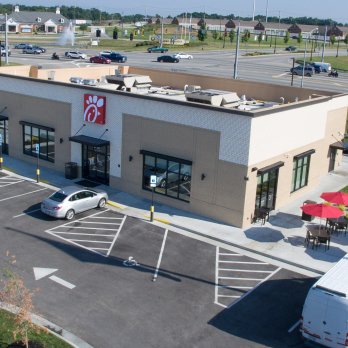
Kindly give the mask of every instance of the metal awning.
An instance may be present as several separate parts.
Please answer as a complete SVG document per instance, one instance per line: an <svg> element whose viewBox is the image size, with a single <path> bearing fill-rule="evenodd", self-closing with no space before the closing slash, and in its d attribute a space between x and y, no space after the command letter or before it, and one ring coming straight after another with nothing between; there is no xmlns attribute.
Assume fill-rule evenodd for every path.
<svg viewBox="0 0 348 348"><path fill-rule="evenodd" d="M273 164L262 168L257 171L257 174L262 174L271 170L274 170L279 168L283 166L284 166L284 162L282 161L278 161L280 162L277 162Z"/></svg>
<svg viewBox="0 0 348 348"><path fill-rule="evenodd" d="M342 142L338 141L332 144L330 144L330 148L341 150L343 150L348 149L348 142Z"/></svg>
<svg viewBox="0 0 348 348"><path fill-rule="evenodd" d="M295 158L296 160L301 158L304 157L311 155L316 152L314 151L316 150L312 149L310 150L309 150L294 156L294 160Z"/></svg>
<svg viewBox="0 0 348 348"><path fill-rule="evenodd" d="M83 135L76 135L78 136L73 136L69 137L69 139L70 141L78 143L96 147L100 147L105 146L110 144L110 142L106 140L92 137Z"/></svg>
<svg viewBox="0 0 348 348"><path fill-rule="evenodd" d="M8 120L8 117L4 115L0 115L0 121Z"/></svg>

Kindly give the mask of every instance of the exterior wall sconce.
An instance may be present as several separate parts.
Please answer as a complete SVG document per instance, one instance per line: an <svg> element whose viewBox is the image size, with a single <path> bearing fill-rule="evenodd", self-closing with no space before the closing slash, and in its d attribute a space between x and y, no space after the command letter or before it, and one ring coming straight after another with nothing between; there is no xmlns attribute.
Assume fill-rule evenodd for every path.
<svg viewBox="0 0 348 348"><path fill-rule="evenodd" d="M206 177L206 176L203 172L201 175L201 180L203 181Z"/></svg>
<svg viewBox="0 0 348 348"><path fill-rule="evenodd" d="M130 155L129 157L129 161L130 163L133 159L133 156Z"/></svg>
<svg viewBox="0 0 348 348"><path fill-rule="evenodd" d="M249 177L248 176L244 176L244 180L247 181L249 180Z"/></svg>
<svg viewBox="0 0 348 348"><path fill-rule="evenodd" d="M253 172L259 169L256 167L254 167L250 170Z"/></svg>
<svg viewBox="0 0 348 348"><path fill-rule="evenodd" d="M60 144L62 144L64 141L64 139L62 138L59 139Z"/></svg>

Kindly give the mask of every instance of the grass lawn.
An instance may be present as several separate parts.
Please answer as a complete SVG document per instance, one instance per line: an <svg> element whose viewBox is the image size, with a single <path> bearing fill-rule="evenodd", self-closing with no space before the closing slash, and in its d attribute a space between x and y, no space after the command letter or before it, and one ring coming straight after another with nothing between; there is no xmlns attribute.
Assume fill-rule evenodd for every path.
<svg viewBox="0 0 348 348"><path fill-rule="evenodd" d="M12 334L13 330L13 314L10 313L4 310L0 310L0 343L1 347L5 347L9 344L15 342ZM42 343L44 347L49 348L72 348L72 346L61 340L57 337L51 334L41 331L39 332L41 333L29 332L29 340L38 342Z"/></svg>
<svg viewBox="0 0 348 348"><path fill-rule="evenodd" d="M347 70L348 72L348 56L337 56L339 57L331 56L325 56L325 62L329 63L333 66L331 67L338 70ZM321 58L316 58L312 60L315 61L321 62Z"/></svg>

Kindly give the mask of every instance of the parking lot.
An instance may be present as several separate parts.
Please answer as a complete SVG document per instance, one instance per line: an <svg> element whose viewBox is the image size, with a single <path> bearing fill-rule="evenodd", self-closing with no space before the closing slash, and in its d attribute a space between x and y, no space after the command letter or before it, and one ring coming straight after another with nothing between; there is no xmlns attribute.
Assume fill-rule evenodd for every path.
<svg viewBox="0 0 348 348"><path fill-rule="evenodd" d="M44 215L40 211L40 202L53 192L52 188L0 173L0 206L1 232L0 257L1 265L5 268L7 251L16 256L15 270L22 275L29 287L41 289L35 296L36 310L44 317L74 333L95 347L175 347L179 346L196 347L226 346L251 347L295 345L301 348L302 344L297 330L287 332L299 320L305 295L314 280L253 257L246 256L232 248L191 238L143 220L123 214L110 208L96 209L77 215L73 221L57 220Z"/></svg>

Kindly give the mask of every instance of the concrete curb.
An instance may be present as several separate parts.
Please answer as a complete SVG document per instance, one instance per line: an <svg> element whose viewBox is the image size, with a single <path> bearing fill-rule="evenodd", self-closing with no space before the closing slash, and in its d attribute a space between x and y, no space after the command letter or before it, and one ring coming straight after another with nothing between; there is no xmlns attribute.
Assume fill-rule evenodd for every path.
<svg viewBox="0 0 348 348"><path fill-rule="evenodd" d="M51 322L35 314L31 314L31 318L33 323L40 327L44 330L48 330L50 334L52 334L62 340L69 344L75 348L94 348L86 342L81 339L70 332ZM18 313L18 307L1 302L0 303L0 308L14 314Z"/></svg>

